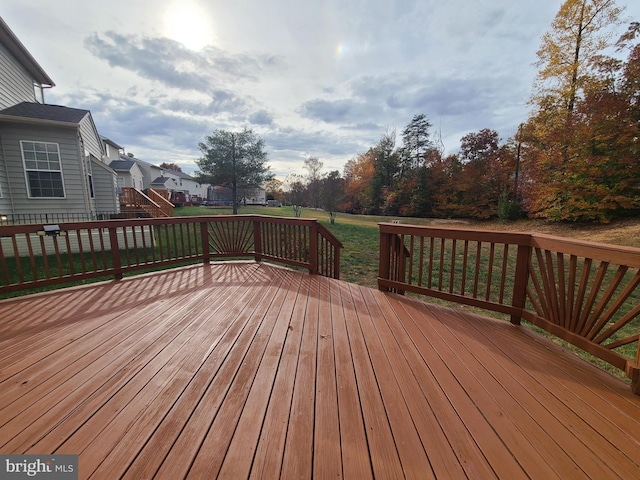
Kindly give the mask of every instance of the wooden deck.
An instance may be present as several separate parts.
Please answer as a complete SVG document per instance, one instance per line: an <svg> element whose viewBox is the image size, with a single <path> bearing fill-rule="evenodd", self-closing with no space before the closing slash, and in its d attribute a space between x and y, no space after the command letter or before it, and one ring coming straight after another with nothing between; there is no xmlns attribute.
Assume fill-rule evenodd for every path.
<svg viewBox="0 0 640 480"><path fill-rule="evenodd" d="M258 263L233 262L189 267L0 302L0 453L79 453L79 478L319 478L519 479L640 478L640 399L623 383L525 328L322 277Z"/></svg>

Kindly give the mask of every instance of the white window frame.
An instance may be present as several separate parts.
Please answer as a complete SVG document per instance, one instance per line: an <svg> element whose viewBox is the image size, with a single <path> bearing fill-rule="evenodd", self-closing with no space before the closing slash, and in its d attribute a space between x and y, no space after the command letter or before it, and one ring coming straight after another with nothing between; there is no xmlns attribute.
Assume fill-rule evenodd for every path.
<svg viewBox="0 0 640 480"><path fill-rule="evenodd" d="M66 192L62 167L62 162L59 145L58 143L22 140L20 142L28 198L33 199L66 199ZM29 178L29 172L59 173L62 190L62 196L36 196L32 195L32 190ZM52 168L51 161L49 157L49 153L56 153L58 168ZM36 158L33 159L25 157L25 151L32 152ZM46 163L46 168L41 168L44 166L39 166L38 162ZM36 146L44 146L44 152L41 147L38 150ZM32 149L24 148L30 145ZM54 152L52 147L56 147ZM40 158L37 157L40 153Z"/></svg>

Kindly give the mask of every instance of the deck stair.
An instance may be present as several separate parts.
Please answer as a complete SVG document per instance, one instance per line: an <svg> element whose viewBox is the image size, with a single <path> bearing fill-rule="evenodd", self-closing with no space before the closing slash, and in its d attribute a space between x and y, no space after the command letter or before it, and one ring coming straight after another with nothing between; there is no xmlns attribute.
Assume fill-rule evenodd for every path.
<svg viewBox="0 0 640 480"><path fill-rule="evenodd" d="M173 205L162 192L149 188L145 192L136 188L130 187L123 187L120 196L120 202L121 212L126 213L135 213L140 216L155 218L164 217L173 217Z"/></svg>

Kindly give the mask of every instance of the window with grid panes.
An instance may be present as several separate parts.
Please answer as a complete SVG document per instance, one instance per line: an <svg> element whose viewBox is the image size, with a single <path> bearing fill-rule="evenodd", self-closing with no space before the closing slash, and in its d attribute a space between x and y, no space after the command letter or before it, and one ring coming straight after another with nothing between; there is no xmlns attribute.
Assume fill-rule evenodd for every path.
<svg viewBox="0 0 640 480"><path fill-rule="evenodd" d="M65 198L65 193L59 148L57 143L21 141L21 147L26 179L28 188L28 194L30 198Z"/></svg>

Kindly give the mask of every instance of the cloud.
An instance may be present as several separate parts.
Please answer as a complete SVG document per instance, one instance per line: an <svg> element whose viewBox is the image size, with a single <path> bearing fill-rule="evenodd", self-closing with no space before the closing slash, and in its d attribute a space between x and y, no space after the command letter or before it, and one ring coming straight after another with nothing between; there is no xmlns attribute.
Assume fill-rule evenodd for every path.
<svg viewBox="0 0 640 480"><path fill-rule="evenodd" d="M318 152L324 152L324 156L332 156L344 158L344 163L356 153L362 150L366 143L363 143L350 135L342 135L322 130L309 130L291 127L284 127L274 131L266 132L262 137L265 141L268 147L276 151L287 151L298 152L297 156L301 161L312 155L318 156Z"/></svg>
<svg viewBox="0 0 640 480"><path fill-rule="evenodd" d="M318 98L304 102L297 111L305 117L330 124L350 126L363 125L370 126L387 124L389 119L406 118L407 122L415 113L424 113L431 117L470 117L476 119L483 116L489 119L495 106L495 101L503 94L504 85L510 82L503 78L441 78L428 75L382 75L363 77L350 82L346 96L338 98ZM517 90L516 94L523 93Z"/></svg>
<svg viewBox="0 0 640 480"><path fill-rule="evenodd" d="M238 96L233 92L221 89L211 93L211 101L204 101L192 100L184 98L170 98L159 102L159 105L165 110L176 113L182 113L204 117L228 113L240 114L247 111L247 100Z"/></svg>
<svg viewBox="0 0 640 480"><path fill-rule="evenodd" d="M120 34L113 31L108 31L101 35L96 33L85 38L84 44L88 51L96 57L106 61L112 67L119 67L135 73L143 78L161 83L169 87L200 92L215 92L223 82L244 80L256 82L262 72L279 67L281 62L278 57L267 55L233 55L213 46L209 46L198 52L188 49L177 41L163 37L152 37Z"/></svg>
<svg viewBox="0 0 640 480"><path fill-rule="evenodd" d="M316 120L320 120L327 123L341 123L348 122L357 118L356 110L358 110L359 103L352 99L338 99L334 100L317 99L304 102L298 110L298 113L308 118Z"/></svg>
<svg viewBox="0 0 640 480"><path fill-rule="evenodd" d="M175 151L192 150L197 147L197 143L208 130L207 122L198 117L166 111L162 105L149 103L143 99L102 90L84 89L59 98L55 98L56 102L72 106L80 106L91 111L99 133L126 147L158 150L154 155L158 158L165 158Z"/></svg>
<svg viewBox="0 0 640 480"><path fill-rule="evenodd" d="M272 114L271 114L265 110L260 110L250 115L249 120L252 124L257 125L261 125L266 126L274 124L274 120Z"/></svg>
<svg viewBox="0 0 640 480"><path fill-rule="evenodd" d="M184 164L199 156L197 143L214 129L237 130L249 126L266 141L270 162L282 173L300 169L304 160L313 154L325 162L325 170L342 169L344 163L376 143L387 129L401 132L415 114L424 113L444 137L448 147L454 152L462 135L490 127L507 138L527 116L526 106L535 72L533 64L541 35L547 30L557 10L557 2L498 0L421 0L369 1L363 10L361 2L276 0L263 2L200 2L216 43L195 52L169 37L162 25L168 2L110 0L108 14L100 10L98 3L61 0L44 13L38 0L24 0L7 4L2 16L58 86L47 92L47 101L91 110L99 131L149 162L174 161ZM622 0L622 4L638 13L640 1Z"/></svg>

